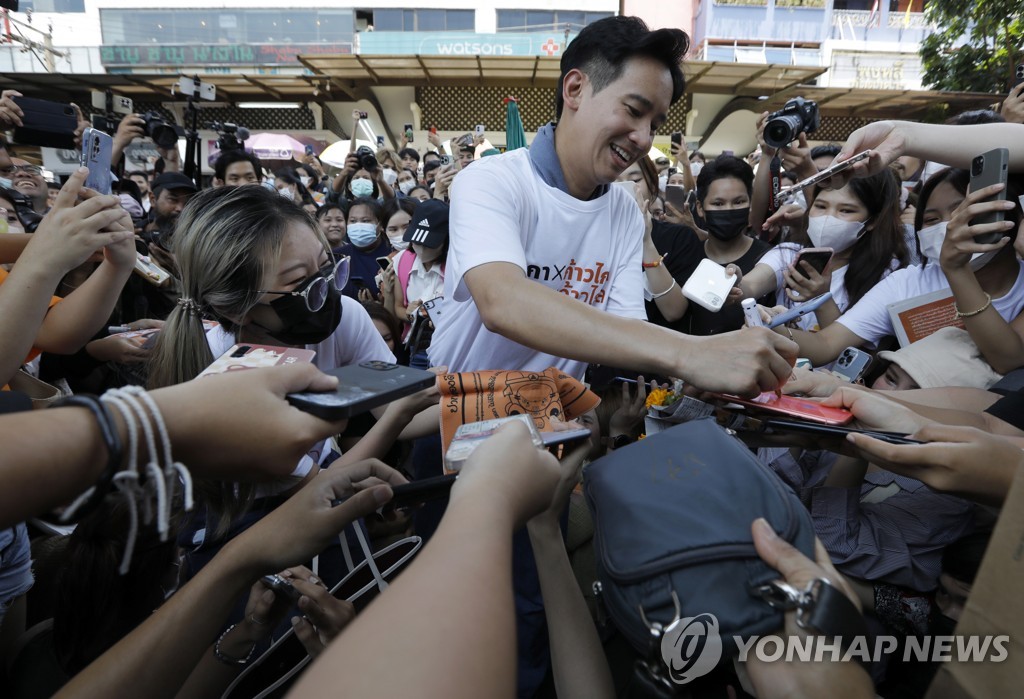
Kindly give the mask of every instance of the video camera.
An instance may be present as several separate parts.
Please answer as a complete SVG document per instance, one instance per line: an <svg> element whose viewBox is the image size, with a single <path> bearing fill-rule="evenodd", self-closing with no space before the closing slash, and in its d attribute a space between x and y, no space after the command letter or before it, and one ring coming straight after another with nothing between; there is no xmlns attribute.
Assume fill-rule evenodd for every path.
<svg viewBox="0 0 1024 699"><path fill-rule="evenodd" d="M228 122L212 122L208 124L208 128L218 133L217 148L222 152L226 152L236 150L244 150L243 142L250 137L250 132L246 127Z"/></svg>
<svg viewBox="0 0 1024 699"><path fill-rule="evenodd" d="M781 148L798 139L801 132L810 134L820 126L820 117L817 104L813 101L807 100L801 97L796 97L786 102L783 108L769 115L763 132L765 143L769 146L776 148Z"/></svg>
<svg viewBox="0 0 1024 699"><path fill-rule="evenodd" d="M358 159L360 168L370 171L375 171L378 169L379 165L374 152L372 149L366 146L360 146L355 153Z"/></svg>

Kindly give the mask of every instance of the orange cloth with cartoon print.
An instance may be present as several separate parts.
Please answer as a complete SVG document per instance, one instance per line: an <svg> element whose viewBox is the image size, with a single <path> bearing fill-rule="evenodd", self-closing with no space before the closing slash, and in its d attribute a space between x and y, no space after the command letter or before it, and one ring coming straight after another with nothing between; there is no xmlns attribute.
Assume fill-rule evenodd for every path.
<svg viewBox="0 0 1024 699"><path fill-rule="evenodd" d="M437 381L440 393L442 453L446 452L457 428L463 424L524 414L531 415L539 432L550 431L550 418L555 417L563 421L575 419L598 405L601 399L579 381L555 368L550 368L542 372L512 371L482 371L440 375Z"/></svg>
<svg viewBox="0 0 1024 699"><path fill-rule="evenodd" d="M28 363L37 357L42 351L34 347L33 347L23 363ZM52 296L48 307L51 308L61 301L62 297ZM1 268L0 269L0 284L3 284L8 275L7 271Z"/></svg>

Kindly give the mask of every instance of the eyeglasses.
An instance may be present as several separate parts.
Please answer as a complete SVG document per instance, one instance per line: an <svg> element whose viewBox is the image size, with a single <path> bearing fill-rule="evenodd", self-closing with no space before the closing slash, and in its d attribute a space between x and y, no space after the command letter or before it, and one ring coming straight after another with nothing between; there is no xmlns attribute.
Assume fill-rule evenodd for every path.
<svg viewBox="0 0 1024 699"><path fill-rule="evenodd" d="M41 175L43 171L42 167L35 165L28 164L24 165L14 165L4 168L0 168L0 175L10 176L20 171L30 175Z"/></svg>
<svg viewBox="0 0 1024 699"><path fill-rule="evenodd" d="M339 259L336 263L325 265L317 275L308 279L296 289L291 291L258 290L257 293L266 294L278 294L302 297L311 312L316 312L323 308L328 297L331 285L339 292L348 284L350 269L350 257L346 256Z"/></svg>

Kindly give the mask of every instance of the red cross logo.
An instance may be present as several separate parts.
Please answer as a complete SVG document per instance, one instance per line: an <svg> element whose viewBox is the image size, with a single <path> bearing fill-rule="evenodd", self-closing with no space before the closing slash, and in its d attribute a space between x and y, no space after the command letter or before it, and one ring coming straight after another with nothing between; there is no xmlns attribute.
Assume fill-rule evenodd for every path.
<svg viewBox="0 0 1024 699"><path fill-rule="evenodd" d="M560 47L553 39L549 38L541 47L541 50L545 52L549 57L554 55L560 51Z"/></svg>

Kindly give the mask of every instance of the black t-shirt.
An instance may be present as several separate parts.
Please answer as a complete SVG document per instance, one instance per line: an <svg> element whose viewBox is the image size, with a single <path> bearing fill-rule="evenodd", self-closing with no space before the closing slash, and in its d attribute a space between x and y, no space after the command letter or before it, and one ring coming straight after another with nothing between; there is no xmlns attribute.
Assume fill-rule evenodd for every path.
<svg viewBox="0 0 1024 699"><path fill-rule="evenodd" d="M692 230L687 227L656 223L652 231L652 239L658 251L667 254L663 262L679 285L683 286L706 255L703 244ZM649 320L654 323L681 332L693 335L711 335L740 329L744 322L742 309L738 304L726 306L717 313L711 312L691 301L687 313L678 321L669 324L658 310L654 302L647 302L646 306ZM755 238L746 253L730 263L737 265L744 274L748 273L771 246ZM761 305L773 305L774 294L770 293L758 300Z"/></svg>

